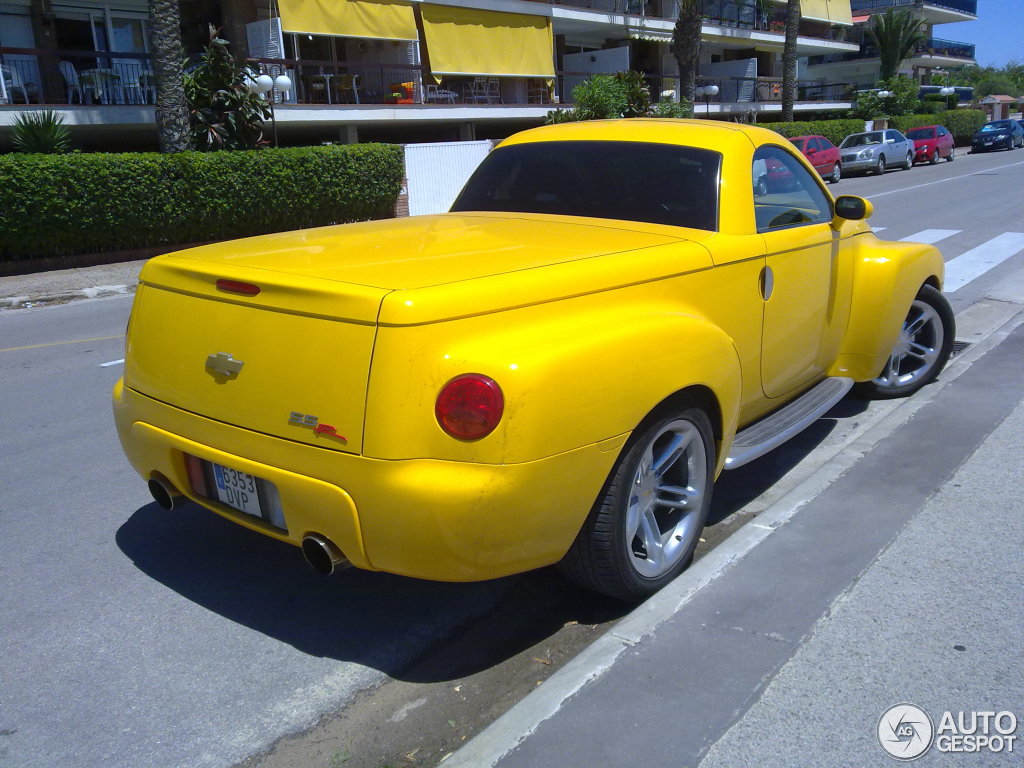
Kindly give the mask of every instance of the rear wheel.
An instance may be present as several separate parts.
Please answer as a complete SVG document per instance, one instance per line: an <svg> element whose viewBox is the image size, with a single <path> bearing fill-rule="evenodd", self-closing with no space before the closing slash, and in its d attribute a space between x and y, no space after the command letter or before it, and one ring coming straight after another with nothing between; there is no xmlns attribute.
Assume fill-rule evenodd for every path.
<svg viewBox="0 0 1024 768"><path fill-rule="evenodd" d="M829 177L829 182L833 184L838 183L841 179L842 174L841 167L839 163L835 163L830 176Z"/></svg>
<svg viewBox="0 0 1024 768"><path fill-rule="evenodd" d="M613 597L631 601L643 600L673 579L690 564L707 516L711 498L715 455L711 424L703 409L689 407L650 420L639 428L624 451L576 539L559 566L563 573L581 585Z"/></svg>
<svg viewBox="0 0 1024 768"><path fill-rule="evenodd" d="M886 171L886 161L884 155L880 155L878 159L875 171L879 175L883 175Z"/></svg>
<svg viewBox="0 0 1024 768"><path fill-rule="evenodd" d="M913 156L911 152L908 152L903 166L903 170L910 170L913 166Z"/></svg>
<svg viewBox="0 0 1024 768"><path fill-rule="evenodd" d="M941 292L927 284L921 288L907 315L892 353L878 377L868 382L857 384L858 394L877 399L895 398L910 395L935 379L947 362L952 349L955 335L955 320L949 303Z"/></svg>

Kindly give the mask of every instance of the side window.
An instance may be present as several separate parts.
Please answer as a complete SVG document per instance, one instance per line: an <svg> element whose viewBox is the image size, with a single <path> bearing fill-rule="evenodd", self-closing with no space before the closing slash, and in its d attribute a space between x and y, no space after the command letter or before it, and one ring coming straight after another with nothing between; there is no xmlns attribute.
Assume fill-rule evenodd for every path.
<svg viewBox="0 0 1024 768"><path fill-rule="evenodd" d="M765 144L755 152L752 171L754 180L753 191L756 221L758 233L787 227L832 221L832 210L828 197L816 180L795 157L780 147Z"/></svg>

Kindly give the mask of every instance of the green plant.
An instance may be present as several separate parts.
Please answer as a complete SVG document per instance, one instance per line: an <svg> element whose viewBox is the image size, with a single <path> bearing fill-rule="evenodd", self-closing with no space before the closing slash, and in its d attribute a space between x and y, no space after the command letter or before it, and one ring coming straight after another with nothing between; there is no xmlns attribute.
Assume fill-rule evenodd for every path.
<svg viewBox="0 0 1024 768"><path fill-rule="evenodd" d="M197 149L204 150L229 149L252 149L264 145L262 123L272 115L263 97L250 91L248 86L254 76L253 72L237 63L228 48L229 43L217 36L218 30L211 25L209 29L210 39L196 67L185 74L185 91L189 106L193 140Z"/></svg>
<svg viewBox="0 0 1024 768"><path fill-rule="evenodd" d="M878 48L880 60L880 80L886 81L896 76L902 62L910 56L918 45L926 40L927 36L923 33L924 25L923 20L915 17L913 12L906 10L896 11L890 7L884 14L874 14L868 32Z"/></svg>
<svg viewBox="0 0 1024 768"><path fill-rule="evenodd" d="M834 144L838 145L847 135L864 131L864 121L859 119L839 119L837 120L803 121L762 123L758 126L772 130L787 138L806 135L821 135L828 139Z"/></svg>
<svg viewBox="0 0 1024 768"><path fill-rule="evenodd" d="M659 102L654 105L651 112L652 116L663 118L689 118L693 117L693 104L685 100L678 102Z"/></svg>
<svg viewBox="0 0 1024 768"><path fill-rule="evenodd" d="M898 75L888 80L879 81L879 91L860 92L857 96L853 111L855 116L865 119L871 119L913 114L920 111L921 103L918 96L920 87L914 79L902 75ZM884 91L891 95L883 97L879 94Z"/></svg>
<svg viewBox="0 0 1024 768"><path fill-rule="evenodd" d="M29 153L61 154L70 151L71 145L70 129L63 123L63 117L51 110L39 112L30 112L19 114L15 119L12 127L14 148L16 152Z"/></svg>
<svg viewBox="0 0 1024 768"><path fill-rule="evenodd" d="M214 241L330 224L392 216L403 177L402 149L396 145L360 144L228 152L37 155L0 155L0 260L30 259L84 253Z"/></svg>
<svg viewBox="0 0 1024 768"><path fill-rule="evenodd" d="M652 107L649 87L642 72L631 71L613 74L596 74L572 88L575 105L572 109L552 110L547 115L546 124L588 120L642 117L653 115L665 117L692 117L692 105L685 100L677 104L658 103Z"/></svg>

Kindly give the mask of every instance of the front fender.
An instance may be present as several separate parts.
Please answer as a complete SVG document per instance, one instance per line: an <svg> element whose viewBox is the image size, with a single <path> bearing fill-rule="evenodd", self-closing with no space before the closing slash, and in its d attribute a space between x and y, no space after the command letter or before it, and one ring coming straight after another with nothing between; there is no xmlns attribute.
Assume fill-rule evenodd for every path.
<svg viewBox="0 0 1024 768"><path fill-rule="evenodd" d="M829 376L847 376L859 381L869 380L878 375L890 355L912 302L923 285L929 283L940 289L944 276L944 262L939 251L933 246L917 243L881 241L870 233L859 236L859 252L854 264L850 320L837 360L829 371Z"/></svg>

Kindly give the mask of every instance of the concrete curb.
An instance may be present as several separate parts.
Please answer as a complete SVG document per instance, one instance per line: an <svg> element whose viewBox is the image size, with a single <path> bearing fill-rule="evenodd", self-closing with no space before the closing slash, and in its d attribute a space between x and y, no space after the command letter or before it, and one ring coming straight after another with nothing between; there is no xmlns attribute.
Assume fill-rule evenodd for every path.
<svg viewBox="0 0 1024 768"><path fill-rule="evenodd" d="M840 447L815 471L730 536L660 592L634 610L539 687L457 751L442 759L443 768L492 768L531 736L542 723L556 715L565 703L612 668L622 653L650 636L705 587L737 563L852 466L877 443L910 418L989 350L996 346L1024 321L1024 311L1020 305L997 299L977 302L962 313L964 329L978 340L973 346L950 362L940 381L916 394L912 399L883 402L846 445Z"/></svg>
<svg viewBox="0 0 1024 768"><path fill-rule="evenodd" d="M0 298L0 309L11 309L26 308L54 304L59 304L81 299L92 299L131 293L135 291L135 285L104 285L70 291L34 296L19 296Z"/></svg>

